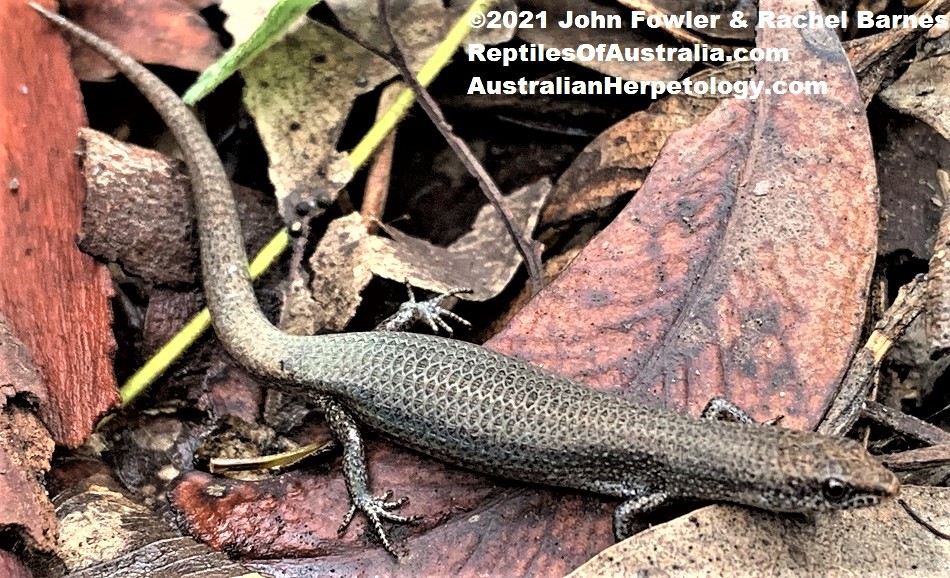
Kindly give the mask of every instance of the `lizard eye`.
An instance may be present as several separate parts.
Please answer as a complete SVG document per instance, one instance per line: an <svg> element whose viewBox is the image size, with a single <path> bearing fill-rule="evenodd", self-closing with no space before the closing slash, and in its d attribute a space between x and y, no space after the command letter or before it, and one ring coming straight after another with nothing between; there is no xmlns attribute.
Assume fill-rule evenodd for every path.
<svg viewBox="0 0 950 578"><path fill-rule="evenodd" d="M828 501L837 503L843 500L846 496L848 492L847 487L842 481L836 478L828 478L824 483L822 489L823 495Z"/></svg>

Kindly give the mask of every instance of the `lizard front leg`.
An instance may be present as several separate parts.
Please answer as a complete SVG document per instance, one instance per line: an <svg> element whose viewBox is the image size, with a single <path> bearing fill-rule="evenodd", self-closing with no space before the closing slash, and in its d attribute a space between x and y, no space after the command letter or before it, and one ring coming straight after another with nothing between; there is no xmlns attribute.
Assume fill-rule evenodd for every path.
<svg viewBox="0 0 950 578"><path fill-rule="evenodd" d="M778 416L766 422L762 423L758 422L754 419L743 409L734 403L722 397L714 397L708 402L701 415L701 418L716 421L730 421L750 424L771 426L775 425L781 421L784 416Z"/></svg>

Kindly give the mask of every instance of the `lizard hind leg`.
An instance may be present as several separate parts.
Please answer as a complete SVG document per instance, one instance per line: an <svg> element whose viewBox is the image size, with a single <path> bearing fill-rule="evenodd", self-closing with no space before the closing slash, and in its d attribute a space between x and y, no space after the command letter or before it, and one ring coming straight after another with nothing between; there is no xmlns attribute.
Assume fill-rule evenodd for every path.
<svg viewBox="0 0 950 578"><path fill-rule="evenodd" d="M317 406L323 412L333 435L343 447L343 463L344 477L352 505L344 518L338 531L342 534L358 511L362 512L367 518L374 533L387 551L395 557L399 557L387 535L382 522L409 523L417 521L419 517L396 514L392 511L409 502L406 496L395 500L390 500L392 492L376 496L370 494L364 444L356 422L343 405L331 397L323 396L315 400Z"/></svg>
<svg viewBox="0 0 950 578"><path fill-rule="evenodd" d="M449 310L445 309L442 305L445 300L456 295L472 293L471 289L459 287L453 288L443 293L424 301L416 301L415 295L410 283L406 281L409 300L402 303L397 311L378 325L374 330L381 331L408 331L416 321L421 321L427 324L434 334L439 334L440 327L451 337L454 331L445 319L457 322L467 327L471 327L471 323Z"/></svg>

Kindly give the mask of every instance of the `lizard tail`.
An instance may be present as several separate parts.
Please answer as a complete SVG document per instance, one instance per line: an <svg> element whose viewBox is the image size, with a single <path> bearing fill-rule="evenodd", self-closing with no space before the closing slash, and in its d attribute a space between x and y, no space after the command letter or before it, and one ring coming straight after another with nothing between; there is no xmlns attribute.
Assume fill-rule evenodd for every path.
<svg viewBox="0 0 950 578"><path fill-rule="evenodd" d="M216 332L224 345L237 361L252 371L274 378L274 368L279 368L284 357L284 345L293 338L279 331L263 314L253 292L238 214L227 176L216 150L208 136L190 110L171 89L147 69L104 40L59 15L31 2L30 6L56 25L87 44L124 74L151 103L170 129L182 150L191 181L198 220L201 260L205 294ZM271 345L263 352L259 345L262 341Z"/></svg>

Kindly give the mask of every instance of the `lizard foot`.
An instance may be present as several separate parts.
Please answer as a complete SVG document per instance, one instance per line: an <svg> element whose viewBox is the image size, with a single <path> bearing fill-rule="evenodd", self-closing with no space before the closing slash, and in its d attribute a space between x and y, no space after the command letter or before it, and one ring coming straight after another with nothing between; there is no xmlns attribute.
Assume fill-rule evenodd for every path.
<svg viewBox="0 0 950 578"><path fill-rule="evenodd" d="M364 513L372 526L374 532L386 550L395 557L399 557L392 544L388 538L382 525L382 520L397 523L412 523L418 520L420 516L405 516L394 513L391 511L399 508L408 502L408 498L404 497L390 501L393 492L389 491L380 496L372 496L367 494L353 498L353 503L344 518L338 531L339 535L345 531L354 517L356 512L360 511Z"/></svg>
<svg viewBox="0 0 950 578"><path fill-rule="evenodd" d="M392 331L406 330L416 321L421 321L427 324L435 334L439 333L441 327L449 336L453 335L453 330L444 319L452 320L466 326L471 327L469 322L456 314L442 307L443 300L459 294L472 293L472 289L464 288L454 288L425 301L417 302L411 286L407 280L406 285L408 290L409 300L401 304L397 312L388 318L375 329L379 330Z"/></svg>

